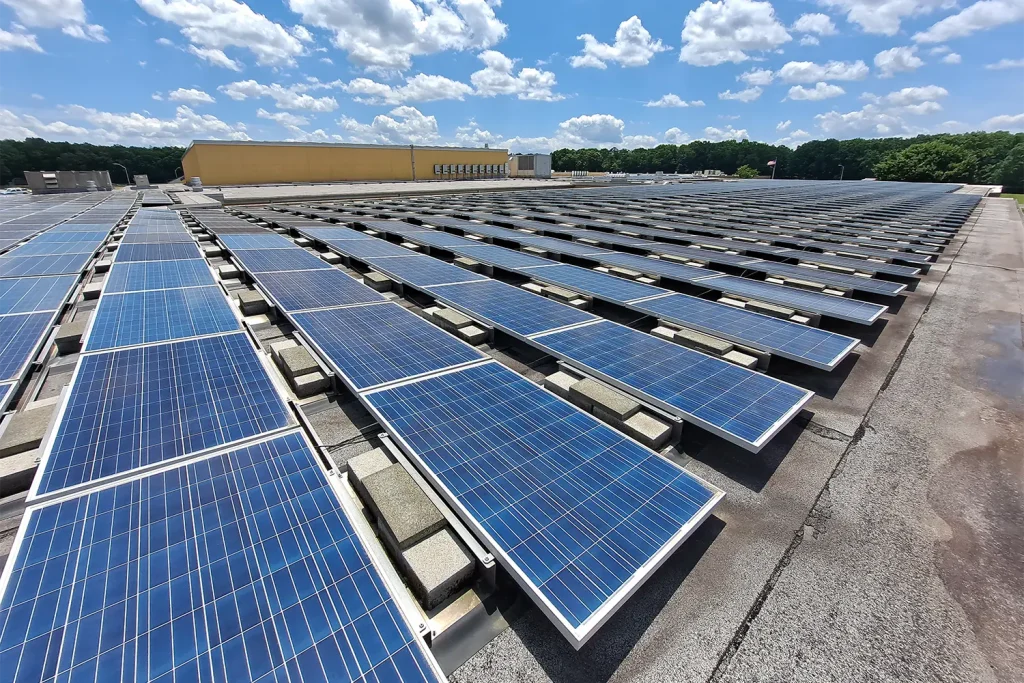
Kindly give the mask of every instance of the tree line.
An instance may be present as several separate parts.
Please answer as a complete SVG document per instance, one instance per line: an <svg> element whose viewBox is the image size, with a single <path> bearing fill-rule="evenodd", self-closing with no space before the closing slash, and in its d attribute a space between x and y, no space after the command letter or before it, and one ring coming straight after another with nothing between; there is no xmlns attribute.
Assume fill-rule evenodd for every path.
<svg viewBox="0 0 1024 683"><path fill-rule="evenodd" d="M181 147L165 147L103 146L84 143L50 142L37 138L28 138L22 141L0 140L0 185L6 186L16 179L23 184L25 171L91 170L107 170L115 184L126 183L125 171L114 163L124 164L132 175L145 174L155 183L169 182L180 175L181 158L185 150Z"/></svg>
<svg viewBox="0 0 1024 683"><path fill-rule="evenodd" d="M843 178L855 180L871 177L887 180L1004 184L1006 192L1020 192L1024 179L1024 133L1013 134L1003 131L918 136L913 138L892 138L809 141L795 149L753 141L693 142L681 145L663 144L653 148L625 149L560 149L552 152L552 168L556 171L576 170L637 173L689 173L706 170L718 170L731 175L744 167L757 170L761 175L772 175L768 161L777 160L775 178L815 179L823 180Z"/></svg>

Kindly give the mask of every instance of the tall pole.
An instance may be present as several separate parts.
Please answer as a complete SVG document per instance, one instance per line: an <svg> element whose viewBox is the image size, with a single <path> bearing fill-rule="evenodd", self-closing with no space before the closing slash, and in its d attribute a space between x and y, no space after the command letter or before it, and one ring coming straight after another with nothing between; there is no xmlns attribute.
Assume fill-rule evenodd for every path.
<svg viewBox="0 0 1024 683"><path fill-rule="evenodd" d="M126 176L127 186L129 187L131 186L131 182L130 175L129 176L128 170L125 165L115 162L113 162L113 164L121 167L124 169Z"/></svg>
<svg viewBox="0 0 1024 683"><path fill-rule="evenodd" d="M771 179L774 180L775 173L777 166L777 159L776 159L772 166L773 171L772 174Z"/></svg>
<svg viewBox="0 0 1024 683"><path fill-rule="evenodd" d="M180 166L175 168L175 178L177 178L177 172L180 170L182 170L182 174L183 172L182 166L181 168Z"/></svg>
<svg viewBox="0 0 1024 683"><path fill-rule="evenodd" d="M842 181L845 170L845 166L841 164L839 166L841 170L840 181Z"/></svg>

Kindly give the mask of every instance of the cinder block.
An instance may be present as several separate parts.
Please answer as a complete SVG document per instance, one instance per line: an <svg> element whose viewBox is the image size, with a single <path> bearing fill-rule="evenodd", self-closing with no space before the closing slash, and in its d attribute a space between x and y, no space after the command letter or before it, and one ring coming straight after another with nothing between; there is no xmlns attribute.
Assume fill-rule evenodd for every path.
<svg viewBox="0 0 1024 683"><path fill-rule="evenodd" d="M851 294L850 290L845 290L830 288L822 288L821 292L829 295L843 297L850 296Z"/></svg>
<svg viewBox="0 0 1024 683"><path fill-rule="evenodd" d="M580 296L577 292L560 287L551 285L543 287L543 291L546 296L553 299L567 303Z"/></svg>
<svg viewBox="0 0 1024 683"><path fill-rule="evenodd" d="M280 363L280 356L281 352L287 349L298 347L298 343L292 339L286 339L271 344L271 356L275 362Z"/></svg>
<svg viewBox="0 0 1024 683"><path fill-rule="evenodd" d="M114 242L107 244L105 248L107 252L114 252L119 247L118 243Z"/></svg>
<svg viewBox="0 0 1024 683"><path fill-rule="evenodd" d="M422 247L419 245L409 242L402 242L400 246L401 246L412 251L421 251Z"/></svg>
<svg viewBox="0 0 1024 683"><path fill-rule="evenodd" d="M473 577L475 563L462 544L449 529L444 528L402 552L402 563L414 592L424 608L428 610L438 606L454 594Z"/></svg>
<svg viewBox="0 0 1024 683"><path fill-rule="evenodd" d="M547 251L539 248L526 246L521 248L522 252L541 257L547 257L548 253Z"/></svg>
<svg viewBox="0 0 1024 683"><path fill-rule="evenodd" d="M675 333L674 341L682 345L701 351L719 355L725 354L734 349L734 344L725 340L694 330L686 328L682 328Z"/></svg>
<svg viewBox="0 0 1024 683"><path fill-rule="evenodd" d="M792 278L784 278L784 284L794 287L814 291L821 291L825 289L825 285L807 280Z"/></svg>
<svg viewBox="0 0 1024 683"><path fill-rule="evenodd" d="M731 297L722 296L716 301L719 303L733 306L739 308L745 308L747 303L747 302L737 299L729 298Z"/></svg>
<svg viewBox="0 0 1024 683"><path fill-rule="evenodd" d="M790 317L791 321L806 325L810 323L811 319L807 316L805 316L800 314L796 314Z"/></svg>
<svg viewBox="0 0 1024 683"><path fill-rule="evenodd" d="M553 393L564 399L568 399L571 387L580 381L580 379L564 372L559 371L547 376L544 380L544 387Z"/></svg>
<svg viewBox="0 0 1024 683"><path fill-rule="evenodd" d="M661 259L665 260L684 264L689 263L689 259L685 257L672 254L662 254Z"/></svg>
<svg viewBox="0 0 1024 683"><path fill-rule="evenodd" d="M89 316L79 315L75 320L61 324L57 332L55 339L55 344L59 355L67 355L79 352L81 349L83 338L87 328Z"/></svg>
<svg viewBox="0 0 1024 683"><path fill-rule="evenodd" d="M343 260L342 256L334 252L325 252L320 254L321 259L328 263L333 264L339 263Z"/></svg>
<svg viewBox="0 0 1024 683"><path fill-rule="evenodd" d="M464 236L466 237L464 238L469 239L476 241L484 241L482 237L478 235L468 234Z"/></svg>
<svg viewBox="0 0 1024 683"><path fill-rule="evenodd" d="M376 448L372 450L352 458L346 463L349 474L349 480L359 495L366 501L369 497L362 483L368 477L388 467L393 463L382 448Z"/></svg>
<svg viewBox="0 0 1024 683"><path fill-rule="evenodd" d="M303 237L299 237L294 241L297 246L302 247L307 247L311 245L311 241L307 238Z"/></svg>
<svg viewBox="0 0 1024 683"><path fill-rule="evenodd" d="M203 256L207 258L214 258L220 256L224 251L218 246L212 245L210 246L205 246L202 248Z"/></svg>
<svg viewBox="0 0 1024 683"><path fill-rule="evenodd" d="M471 271L476 271L480 264L476 261L470 258L464 257L458 257L454 259L453 263L458 266Z"/></svg>
<svg viewBox="0 0 1024 683"><path fill-rule="evenodd" d="M651 331L651 335L669 341L674 341L675 330L662 326L658 326Z"/></svg>
<svg viewBox="0 0 1024 683"><path fill-rule="evenodd" d="M277 362L288 379L294 381L294 379L303 375L319 370L319 366L308 351L303 347L297 345L293 347L281 349L278 353Z"/></svg>
<svg viewBox="0 0 1024 683"><path fill-rule="evenodd" d="M632 438L651 449L658 450L666 444L671 435L672 430L671 425L665 423L654 416L644 411L640 411L622 423L622 430Z"/></svg>
<svg viewBox="0 0 1024 683"><path fill-rule="evenodd" d="M268 315L264 314L245 317L244 320L253 331L263 330L271 326L272 322Z"/></svg>
<svg viewBox="0 0 1024 683"><path fill-rule="evenodd" d="M375 515L382 535L396 556L420 541L444 528L446 522L440 512L400 464L396 463L366 477L363 483L368 498L367 503Z"/></svg>
<svg viewBox="0 0 1024 683"><path fill-rule="evenodd" d="M0 459L0 498L24 491L29 489L36 473L39 461L38 451L33 450L6 457Z"/></svg>
<svg viewBox="0 0 1024 683"><path fill-rule="evenodd" d="M645 284L656 284L660 278L653 278L645 276L642 276L638 278L637 277L636 281Z"/></svg>
<svg viewBox="0 0 1024 683"><path fill-rule="evenodd" d="M746 308L763 314L785 319L789 319L795 312L795 310L765 302L753 300L746 301Z"/></svg>
<svg viewBox="0 0 1024 683"><path fill-rule="evenodd" d="M294 378L292 382L293 391L298 398L304 398L327 391L330 386L330 381L321 371L317 370Z"/></svg>
<svg viewBox="0 0 1024 683"><path fill-rule="evenodd" d="M201 243L208 242L212 242L213 236L205 233L201 233L196 235L196 240Z"/></svg>
<svg viewBox="0 0 1024 683"><path fill-rule="evenodd" d="M269 308L267 301L256 291L248 290L244 290L238 294L238 301L241 312L246 316L263 314L267 312Z"/></svg>
<svg viewBox="0 0 1024 683"><path fill-rule="evenodd" d="M108 259L100 259L95 262L94 267L94 271L97 273L103 273L109 271L112 262Z"/></svg>
<svg viewBox="0 0 1024 683"><path fill-rule="evenodd" d="M103 282L92 282L85 285L82 289L82 295L83 299L88 300L98 299L103 289Z"/></svg>
<svg viewBox="0 0 1024 683"><path fill-rule="evenodd" d="M435 322L442 328L453 332L473 324L472 320L458 311L450 308L439 308L433 315Z"/></svg>
<svg viewBox="0 0 1024 683"><path fill-rule="evenodd" d="M608 267L604 266L598 266L594 267L594 271L601 272L606 274L610 273L610 269Z"/></svg>
<svg viewBox="0 0 1024 683"><path fill-rule="evenodd" d="M598 246L599 242L595 240L584 238L575 240L579 243L585 244L593 246Z"/></svg>
<svg viewBox="0 0 1024 683"><path fill-rule="evenodd" d="M363 276L363 283L369 287L379 292L389 291L392 287L392 281L384 275L375 271L370 271Z"/></svg>
<svg viewBox="0 0 1024 683"><path fill-rule="evenodd" d="M241 277L241 271L233 265L227 264L229 265L224 265L218 268L218 276L223 280L237 279Z"/></svg>
<svg viewBox="0 0 1024 683"><path fill-rule="evenodd" d="M468 343L475 346L484 343L488 337L488 332L475 325L468 325L457 330L457 335Z"/></svg>
<svg viewBox="0 0 1024 683"><path fill-rule="evenodd" d="M572 300L568 302L568 306L569 305L582 310L589 310L591 304L590 300L583 298L578 298Z"/></svg>
<svg viewBox="0 0 1024 683"><path fill-rule="evenodd" d="M12 455L37 448L44 437L52 416L53 406L46 406L16 413L11 416L3 433L0 437L0 458L5 458Z"/></svg>
<svg viewBox="0 0 1024 683"><path fill-rule="evenodd" d="M618 267L612 267L609 272L614 275L628 279L634 280L642 276L641 272L626 268Z"/></svg>
<svg viewBox="0 0 1024 683"><path fill-rule="evenodd" d="M569 391L571 401L589 410L599 407L618 420L626 420L637 412L640 408L640 404L634 400L594 379L586 378L572 386Z"/></svg>
<svg viewBox="0 0 1024 683"><path fill-rule="evenodd" d="M757 366L758 360L756 357L746 354L736 350L732 350L722 355L723 359L747 369L753 369Z"/></svg>

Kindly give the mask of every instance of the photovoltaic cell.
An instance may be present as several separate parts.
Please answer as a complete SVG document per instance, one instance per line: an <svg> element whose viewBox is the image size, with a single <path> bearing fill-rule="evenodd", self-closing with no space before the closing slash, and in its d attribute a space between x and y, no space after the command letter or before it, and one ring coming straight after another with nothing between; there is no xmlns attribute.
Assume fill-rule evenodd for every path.
<svg viewBox="0 0 1024 683"><path fill-rule="evenodd" d="M0 650L7 680L171 681L320 681L331 680L435 681L441 678L402 615L304 438L296 432L33 509L27 513L25 534L11 557L0 605Z"/></svg>
<svg viewBox="0 0 1024 683"><path fill-rule="evenodd" d="M91 242L44 242L38 243L34 240L9 252L6 256L14 258L19 257L40 256L74 254L91 254L99 248L102 240Z"/></svg>
<svg viewBox="0 0 1024 683"><path fill-rule="evenodd" d="M742 309L681 294L672 295L632 304L633 308L684 326L755 347L787 358L825 369L832 369L858 344L857 339Z"/></svg>
<svg viewBox="0 0 1024 683"><path fill-rule="evenodd" d="M491 265L511 270L522 268L532 268L540 266L552 266L556 263L551 260L534 256L503 247L491 245L458 247L457 252L461 255L466 256Z"/></svg>
<svg viewBox="0 0 1024 683"><path fill-rule="evenodd" d="M379 257L396 257L409 256L413 254L410 250L393 243L371 237L364 239L348 239L340 240L320 238L325 243L352 257L359 259L365 259Z"/></svg>
<svg viewBox="0 0 1024 683"><path fill-rule="evenodd" d="M31 241L32 244L43 243L75 243L79 242L94 243L100 243L105 241L110 229L67 232L60 232L59 227L48 231L35 237Z"/></svg>
<svg viewBox="0 0 1024 683"><path fill-rule="evenodd" d="M86 352L123 346L164 341L238 330L240 326L232 308L219 287L209 286L183 289L152 290L121 294L103 294L86 343Z"/></svg>
<svg viewBox="0 0 1024 683"><path fill-rule="evenodd" d="M330 227L309 227L304 225L297 228L301 234L310 238L327 242L331 240L372 240L377 239L372 236L350 228L338 226Z"/></svg>
<svg viewBox="0 0 1024 683"><path fill-rule="evenodd" d="M115 262L146 261L172 260L185 259L200 259L201 255L197 246L193 243L147 244L121 244L115 253Z"/></svg>
<svg viewBox="0 0 1024 683"><path fill-rule="evenodd" d="M81 273L92 257L91 253L86 254L71 254L52 256L0 257L0 277L19 277L37 275L53 275L77 273Z"/></svg>
<svg viewBox="0 0 1024 683"><path fill-rule="evenodd" d="M297 271L258 274L258 282L285 311L292 311L386 301L385 297L337 269Z"/></svg>
<svg viewBox="0 0 1024 683"><path fill-rule="evenodd" d="M57 277L35 277L0 279L0 315L55 310L61 306L78 280L78 276L61 276Z"/></svg>
<svg viewBox="0 0 1024 683"><path fill-rule="evenodd" d="M239 250L256 249L295 248L295 244L281 235L271 232L250 234L227 234L219 236L218 239L233 251Z"/></svg>
<svg viewBox="0 0 1024 683"><path fill-rule="evenodd" d="M104 293L121 293L131 291L214 285L215 281L205 261L201 260L185 259L186 260L117 263L113 265L104 285Z"/></svg>
<svg viewBox="0 0 1024 683"><path fill-rule="evenodd" d="M494 280L484 281L433 288L429 291L438 299L494 326L525 336L557 328L599 319L597 316Z"/></svg>
<svg viewBox="0 0 1024 683"><path fill-rule="evenodd" d="M425 255L416 255L405 257L375 258L365 259L374 269L414 286L423 287L442 284L486 280L486 277ZM339 251L347 252L347 247L338 247Z"/></svg>
<svg viewBox="0 0 1024 683"><path fill-rule="evenodd" d="M245 333L225 335L82 356L56 433L44 456L36 482L35 496L45 494L236 441L290 424L289 414Z"/></svg>
<svg viewBox="0 0 1024 683"><path fill-rule="evenodd" d="M309 252L297 247L285 249L250 249L233 252L233 256L251 273L278 272L296 270L329 269L333 267Z"/></svg>
<svg viewBox="0 0 1024 683"><path fill-rule="evenodd" d="M688 282L719 274L706 268L676 263L660 259L654 259L637 255L612 252L600 255L599 260L603 263L654 274ZM694 254L692 258L699 258L701 254Z"/></svg>
<svg viewBox="0 0 1024 683"><path fill-rule="evenodd" d="M886 310L886 306L852 299L776 285L729 275L724 275L705 282L709 287L725 292L790 307L797 310L816 313L861 324L871 324Z"/></svg>
<svg viewBox="0 0 1024 683"><path fill-rule="evenodd" d="M305 312L293 315L294 322L331 363L358 390L485 358L485 355L396 304L385 304Z"/></svg>
<svg viewBox="0 0 1024 683"><path fill-rule="evenodd" d="M553 333L533 340L558 355L581 362L598 373L624 385L638 389L652 396L666 407L745 447L759 448L795 415L801 406L813 396L811 392L715 358L608 321Z"/></svg>
<svg viewBox="0 0 1024 683"><path fill-rule="evenodd" d="M187 233L184 229L179 228L173 231L163 232L139 232L129 229L121 240L121 244L147 244L170 243L194 243L195 241L191 234Z"/></svg>
<svg viewBox="0 0 1024 683"><path fill-rule="evenodd" d="M622 603L631 581L641 581L705 518L722 494L714 488L499 364L492 362L366 394L365 398L394 436L401 440L453 502L466 523L478 531L489 548L578 648L607 615Z"/></svg>
<svg viewBox="0 0 1024 683"><path fill-rule="evenodd" d="M19 378L22 370L31 359L54 318L54 312L32 313L0 316L0 381Z"/></svg>
<svg viewBox="0 0 1024 683"><path fill-rule="evenodd" d="M565 287L604 299L625 302L640 298L664 294L666 290L660 288L575 266L561 264L550 267L526 270L524 274L536 279Z"/></svg>

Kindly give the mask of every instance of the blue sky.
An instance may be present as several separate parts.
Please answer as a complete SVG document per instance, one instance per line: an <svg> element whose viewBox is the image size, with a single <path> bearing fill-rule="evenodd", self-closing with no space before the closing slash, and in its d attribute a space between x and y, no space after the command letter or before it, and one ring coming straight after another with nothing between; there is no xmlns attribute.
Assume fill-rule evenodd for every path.
<svg viewBox="0 0 1024 683"><path fill-rule="evenodd" d="M746 0L693 3L504 0L95 0L0 0L0 137L159 145L208 138L508 146L515 151L542 151L565 146L635 147L702 139L749 139L795 145L810 139L864 137L972 130L1024 130L1024 0L815 0L774 3Z"/></svg>

